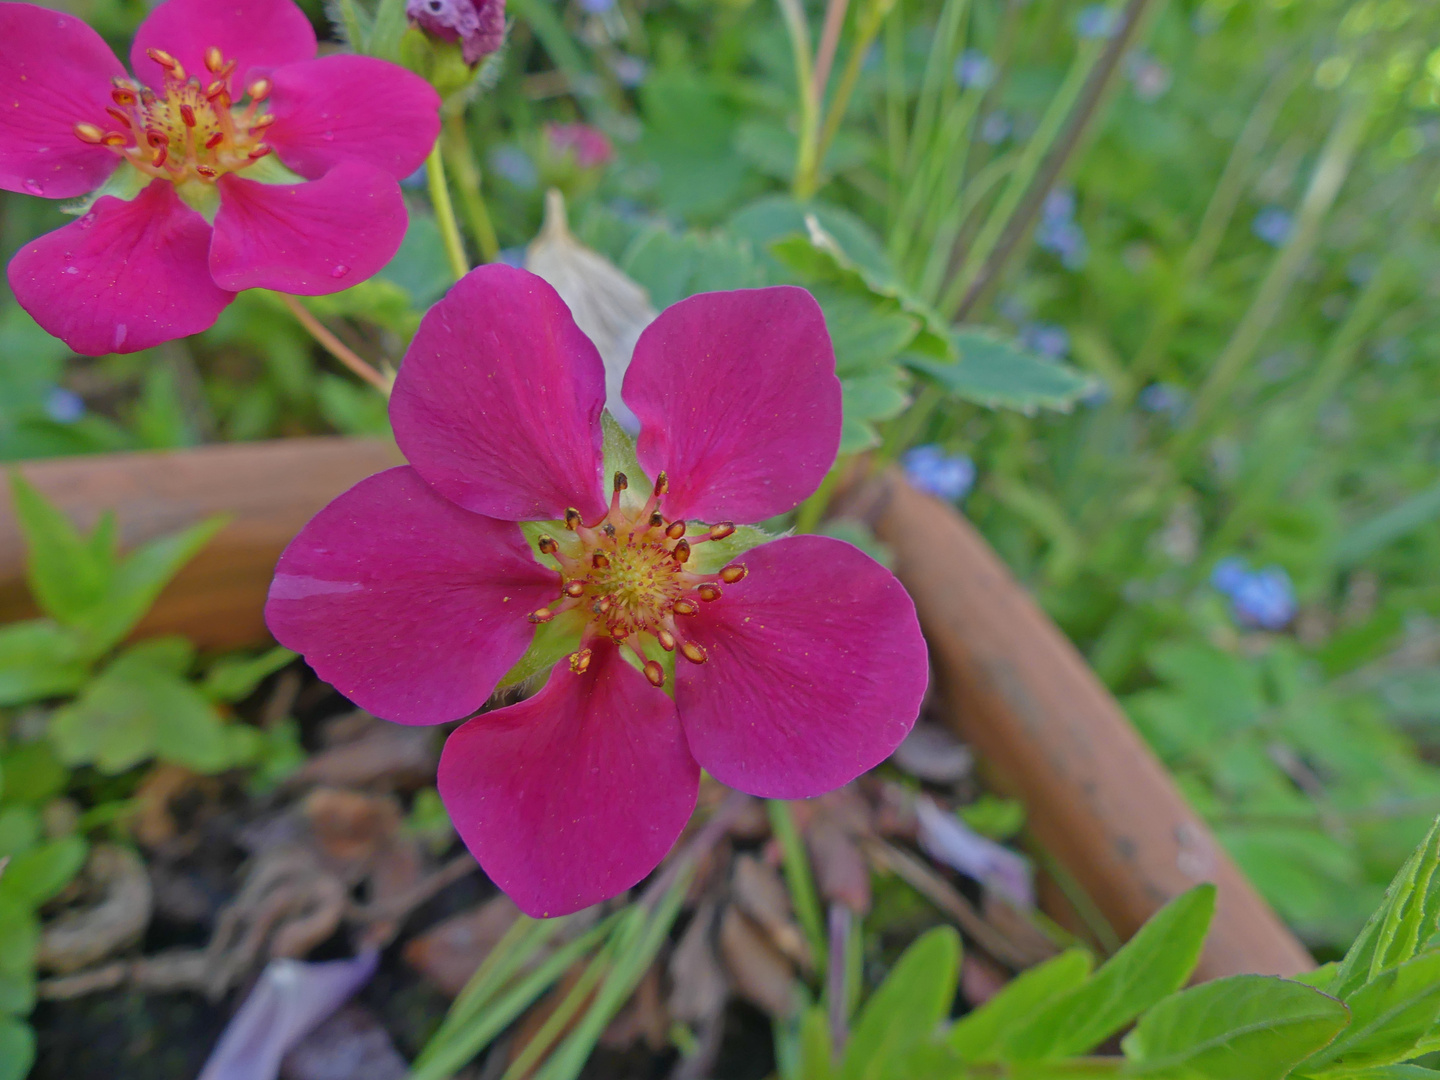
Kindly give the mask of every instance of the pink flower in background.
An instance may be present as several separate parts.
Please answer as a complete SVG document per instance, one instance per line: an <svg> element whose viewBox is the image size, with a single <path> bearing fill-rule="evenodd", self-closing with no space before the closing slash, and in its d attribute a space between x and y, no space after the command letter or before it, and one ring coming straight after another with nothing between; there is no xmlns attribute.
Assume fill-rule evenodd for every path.
<svg viewBox="0 0 1440 1080"><path fill-rule="evenodd" d="M815 489L836 457L841 425L840 390L822 311L805 290L789 287L696 295L666 310L640 336L622 393L641 423L637 463L654 481L603 475L604 364L555 291L536 275L492 264L473 271L427 314L401 368L390 407L396 438L411 464L364 480L314 518L281 557L266 609L279 641L303 652L315 671L364 708L404 724L432 724L465 717L481 707L539 634L553 668L543 689L526 701L475 717L450 736L440 765L439 788L459 832L487 872L527 913L553 917L597 902L635 885L662 860L694 811L700 768L738 790L769 797L807 798L841 786L887 757L913 726L927 678L927 654L911 600L889 572L846 542L805 534L743 547L734 522L763 520L792 508ZM533 530L538 557L516 522L547 521Z"/></svg>
<svg viewBox="0 0 1440 1080"><path fill-rule="evenodd" d="M573 154L576 164L585 169L602 167L610 162L614 155L613 145L607 136L598 129L584 123L546 124L544 131L550 151L557 157Z"/></svg>
<svg viewBox="0 0 1440 1080"><path fill-rule="evenodd" d="M0 3L0 188L58 199L100 193L77 221L23 246L9 265L8 281L21 304L45 329L81 353L131 352L206 329L239 290L259 287L308 296L340 291L374 274L395 254L408 220L397 182L420 166L439 132L438 95L421 78L384 61L347 54L316 58L316 38L308 19L291 0L166 0L142 22L131 49L132 79L96 32L73 16L25 3Z"/></svg>

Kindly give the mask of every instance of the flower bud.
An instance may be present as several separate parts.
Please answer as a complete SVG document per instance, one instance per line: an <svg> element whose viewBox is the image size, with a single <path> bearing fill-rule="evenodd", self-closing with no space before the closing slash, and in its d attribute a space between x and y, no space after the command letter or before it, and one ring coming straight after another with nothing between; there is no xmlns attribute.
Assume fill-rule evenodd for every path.
<svg viewBox="0 0 1440 1080"><path fill-rule="evenodd" d="M459 42L464 62L473 67L485 56L498 50L503 42L505 31L505 0L407 0L406 12L413 25L431 37L447 42Z"/></svg>

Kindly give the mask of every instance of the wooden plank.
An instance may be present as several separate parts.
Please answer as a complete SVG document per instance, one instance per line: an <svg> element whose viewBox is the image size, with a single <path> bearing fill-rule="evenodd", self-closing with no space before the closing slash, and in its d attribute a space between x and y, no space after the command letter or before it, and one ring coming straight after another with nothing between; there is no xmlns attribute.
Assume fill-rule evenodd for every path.
<svg viewBox="0 0 1440 1080"><path fill-rule="evenodd" d="M1315 966L1307 951L1262 899L1183 798L1166 769L1144 743L1119 706L1068 639L1039 608L977 531L950 506L914 490L895 474L886 475L854 494L852 508L895 553L895 571L914 598L931 650L937 681L955 727L992 769L998 784L1024 801L1035 836L1080 885L1124 939L1167 900L1205 880L1218 885L1218 909L1197 974L1199 980L1240 973L1295 975Z"/></svg>
<svg viewBox="0 0 1440 1080"><path fill-rule="evenodd" d="M123 550L219 513L233 520L169 586L139 630L142 634L181 633L208 649L226 649L264 641L263 603L275 562L285 545L314 513L355 482L402 461L393 445L379 440L308 438L270 442L221 444L180 451L134 453L54 459L20 464L18 470L82 528L91 528L103 509L117 512ZM24 543L6 490L0 496L0 623L35 615L24 581Z"/></svg>

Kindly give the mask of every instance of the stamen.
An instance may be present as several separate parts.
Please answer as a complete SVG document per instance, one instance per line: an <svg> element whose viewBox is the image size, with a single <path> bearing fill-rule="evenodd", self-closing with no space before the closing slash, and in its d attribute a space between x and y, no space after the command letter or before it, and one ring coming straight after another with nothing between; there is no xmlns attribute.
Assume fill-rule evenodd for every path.
<svg viewBox="0 0 1440 1080"><path fill-rule="evenodd" d="M743 564L735 564L721 570L719 575L722 581L727 584L733 584L743 579L748 574L748 570Z"/></svg>
<svg viewBox="0 0 1440 1080"><path fill-rule="evenodd" d="M574 508L570 508L566 510L564 519L567 530L575 531L580 527L582 520L580 512Z"/></svg>
<svg viewBox="0 0 1440 1080"><path fill-rule="evenodd" d="M613 484L613 490L616 494L629 488L628 478L625 473L617 471L614 475Z"/></svg>
<svg viewBox="0 0 1440 1080"><path fill-rule="evenodd" d="M664 667L657 661L653 660L649 660L644 663L643 672L650 683L657 688L662 688L665 681Z"/></svg>
<svg viewBox="0 0 1440 1080"><path fill-rule="evenodd" d="M74 124L73 132L83 142L94 145L101 144L104 138L104 133L94 125L82 122Z"/></svg>
<svg viewBox="0 0 1440 1080"><path fill-rule="evenodd" d="M128 129L131 125L131 120L129 115L118 108L111 106L106 108L107 114L123 127Z"/></svg>
<svg viewBox="0 0 1440 1080"><path fill-rule="evenodd" d="M188 128L194 128L197 122L195 113L193 107L188 104L182 103L179 108L182 121Z"/></svg>
<svg viewBox="0 0 1440 1080"><path fill-rule="evenodd" d="M225 141L225 134L217 131L207 139L204 145L208 149L213 149Z"/></svg>
<svg viewBox="0 0 1440 1080"><path fill-rule="evenodd" d="M678 540L685 535L687 525L684 520L676 520L669 525L666 529L666 535L669 539Z"/></svg>
<svg viewBox="0 0 1440 1080"><path fill-rule="evenodd" d="M676 647L677 641L675 635L667 629L660 627L654 632L658 642L665 651L672 652Z"/></svg>
<svg viewBox="0 0 1440 1080"><path fill-rule="evenodd" d="M702 646L690 641L686 641L680 645L680 653L689 661L698 665L706 662L708 655Z"/></svg>
<svg viewBox="0 0 1440 1080"><path fill-rule="evenodd" d="M659 497L664 495L668 492L669 486L668 475L665 471L661 471L657 476L654 485L654 496Z"/></svg>
<svg viewBox="0 0 1440 1080"><path fill-rule="evenodd" d="M611 565L609 558L602 552L595 552L592 557L592 566L596 569L608 569Z"/></svg>
<svg viewBox="0 0 1440 1080"><path fill-rule="evenodd" d="M248 93L253 102L262 102L269 96L273 88L273 84L269 79L261 78L250 84L248 88Z"/></svg>
<svg viewBox="0 0 1440 1080"><path fill-rule="evenodd" d="M272 113L267 113L258 117L251 123L250 128L252 134L263 130L273 124L278 118L278 114Z"/></svg>
<svg viewBox="0 0 1440 1080"><path fill-rule="evenodd" d="M208 70L213 73L219 72L224 65L224 58L220 49L214 45L205 50L204 61Z"/></svg>
<svg viewBox="0 0 1440 1080"><path fill-rule="evenodd" d="M687 599L683 598L678 600L672 605L672 609L675 614L683 616L692 616L697 615L699 610L695 603Z"/></svg>
<svg viewBox="0 0 1440 1080"><path fill-rule="evenodd" d="M711 583L707 583L699 586L697 592L700 600L704 602L713 602L718 600L722 597L723 592L719 585Z"/></svg>
<svg viewBox="0 0 1440 1080"><path fill-rule="evenodd" d="M118 105L122 107L127 107L135 105L138 100L136 93L128 88L117 86L111 92L112 100Z"/></svg>
<svg viewBox="0 0 1440 1080"><path fill-rule="evenodd" d="M123 147L127 146L129 140L123 135L117 132L110 132L105 135L102 140L102 144L114 148Z"/></svg>
<svg viewBox="0 0 1440 1080"><path fill-rule="evenodd" d="M554 555L558 550L558 544L555 539L547 534L539 537L537 541L537 546L540 552L547 555Z"/></svg>
<svg viewBox="0 0 1440 1080"><path fill-rule="evenodd" d="M679 563L683 564L689 559L691 552L691 547L689 542L684 539L680 539L677 543L672 553L675 560Z"/></svg>
<svg viewBox="0 0 1440 1080"><path fill-rule="evenodd" d="M593 654L591 648L584 648L571 655L569 658L570 667L573 674L583 674L589 667Z"/></svg>
<svg viewBox="0 0 1440 1080"><path fill-rule="evenodd" d="M734 534L736 527L733 522L726 521L712 525L709 530L708 538L713 541L722 540Z"/></svg>
<svg viewBox="0 0 1440 1080"><path fill-rule="evenodd" d="M273 150L269 145L261 144L251 151L248 156L250 160L258 160L270 154Z"/></svg>
<svg viewBox="0 0 1440 1080"><path fill-rule="evenodd" d="M555 612L548 607L543 607L534 611L528 616L528 620L533 624L542 624L547 623L553 620L555 616Z"/></svg>
<svg viewBox="0 0 1440 1080"><path fill-rule="evenodd" d="M663 515L659 511L655 511L650 515L649 522L649 529L663 528L665 524Z"/></svg>
<svg viewBox="0 0 1440 1080"><path fill-rule="evenodd" d="M155 167L160 167L164 166L168 157L168 146L162 146L156 150L152 158L151 164Z"/></svg>
<svg viewBox="0 0 1440 1080"><path fill-rule="evenodd" d="M201 176L206 179L214 179L218 177L218 171L213 167L202 165L197 165L194 170Z"/></svg>
<svg viewBox="0 0 1440 1080"><path fill-rule="evenodd" d="M575 579L566 583L562 591L567 597L579 598L584 594L586 586L585 580Z"/></svg>

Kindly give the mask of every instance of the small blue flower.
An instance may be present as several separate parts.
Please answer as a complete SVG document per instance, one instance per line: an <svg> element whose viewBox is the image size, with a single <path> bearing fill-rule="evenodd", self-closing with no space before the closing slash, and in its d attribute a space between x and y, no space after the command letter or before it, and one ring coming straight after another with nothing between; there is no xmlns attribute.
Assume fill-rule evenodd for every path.
<svg viewBox="0 0 1440 1080"><path fill-rule="evenodd" d="M527 153L515 146L501 146L494 149L489 156L491 170L521 189L533 189L538 183L539 177L534 163Z"/></svg>
<svg viewBox="0 0 1440 1080"><path fill-rule="evenodd" d="M1152 383L1144 388L1138 396L1138 402L1141 408L1152 413L1178 416L1184 409L1189 398L1183 388L1170 383Z"/></svg>
<svg viewBox="0 0 1440 1080"><path fill-rule="evenodd" d="M1082 38L1089 39L1108 38L1114 34L1118 26L1116 12L1102 4L1094 4L1082 10L1076 20L1076 33Z"/></svg>
<svg viewBox="0 0 1440 1080"><path fill-rule="evenodd" d="M1041 215L1042 221L1052 224L1059 224L1073 220L1077 202L1073 188L1055 188L1048 193L1042 206Z"/></svg>
<svg viewBox="0 0 1440 1080"><path fill-rule="evenodd" d="M1252 232L1259 238L1274 247L1279 247L1288 239L1292 225L1292 218L1288 211L1276 205L1262 209L1252 221Z"/></svg>
<svg viewBox="0 0 1440 1080"><path fill-rule="evenodd" d="M46 414L52 421L62 424L72 424L81 419L86 413L85 401L77 394L65 388L56 386L49 391L43 406Z"/></svg>
<svg viewBox="0 0 1440 1080"><path fill-rule="evenodd" d="M1057 255L1067 269L1078 270L1083 266L1088 256L1088 244L1082 228L1074 219L1076 200L1074 192L1069 189L1061 188L1050 191L1042 207L1040 222L1036 230L1035 239L1038 246Z"/></svg>
<svg viewBox="0 0 1440 1080"><path fill-rule="evenodd" d="M425 189L427 182L427 173L425 164L423 164L412 173L399 181L401 189L416 191Z"/></svg>
<svg viewBox="0 0 1440 1080"><path fill-rule="evenodd" d="M1023 346L1054 359L1063 359L1068 355L1070 347L1070 338L1065 328L1056 324L1036 323L1022 325L1019 336Z"/></svg>
<svg viewBox="0 0 1440 1080"><path fill-rule="evenodd" d="M1147 53L1135 52L1126 61L1126 73L1133 87L1136 97L1145 102L1151 102L1162 96L1170 86L1172 80L1169 68Z"/></svg>
<svg viewBox="0 0 1440 1080"><path fill-rule="evenodd" d="M580 6L587 12L591 14L603 14L613 9L616 0L580 0Z"/></svg>
<svg viewBox="0 0 1440 1080"><path fill-rule="evenodd" d="M645 61L637 57L622 53L617 53L610 60L610 66L616 78L623 86L632 88L641 85L649 71Z"/></svg>
<svg viewBox="0 0 1440 1080"><path fill-rule="evenodd" d="M1244 559L1237 556L1228 556L1218 561L1212 570L1210 580L1213 587L1228 596L1233 596L1250 572L1248 565Z"/></svg>
<svg viewBox="0 0 1440 1080"><path fill-rule="evenodd" d="M908 479L916 488L943 499L954 501L963 499L972 489L976 476L976 469L972 460L966 455L949 455L938 445L925 445L913 448L903 455L902 464Z"/></svg>
<svg viewBox="0 0 1440 1080"><path fill-rule="evenodd" d="M986 89L993 84L995 72L993 62L978 50L968 49L958 58L954 66L954 77L960 86L967 89Z"/></svg>
<svg viewBox="0 0 1440 1080"><path fill-rule="evenodd" d="M1282 568L1272 566L1257 572L1246 575L1232 594L1232 611L1237 622L1246 627L1275 631L1283 629L1294 619L1297 612L1297 604L1291 580Z"/></svg>
<svg viewBox="0 0 1440 1080"><path fill-rule="evenodd" d="M999 144L1009 137L1012 131L1012 124L1009 118L1002 112L996 111L986 116L981 126L980 133L982 140L989 144Z"/></svg>

